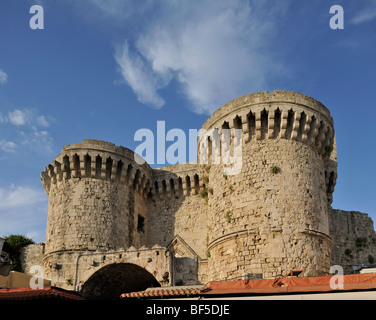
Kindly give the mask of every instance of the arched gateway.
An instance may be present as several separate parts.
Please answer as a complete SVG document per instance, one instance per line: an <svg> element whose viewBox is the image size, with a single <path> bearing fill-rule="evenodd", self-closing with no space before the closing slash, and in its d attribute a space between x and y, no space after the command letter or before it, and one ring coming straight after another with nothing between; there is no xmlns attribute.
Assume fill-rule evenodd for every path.
<svg viewBox="0 0 376 320"><path fill-rule="evenodd" d="M81 291L82 295L90 299L118 299L122 293L138 291L144 290L149 287L157 287L161 286L154 276L145 269L137 265L130 263L115 263L103 267L94 273L84 284Z"/></svg>

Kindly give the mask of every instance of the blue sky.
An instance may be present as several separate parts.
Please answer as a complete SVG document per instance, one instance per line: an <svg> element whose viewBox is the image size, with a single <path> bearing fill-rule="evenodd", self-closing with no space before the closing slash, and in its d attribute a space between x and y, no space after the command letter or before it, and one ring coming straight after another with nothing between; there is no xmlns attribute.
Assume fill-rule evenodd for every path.
<svg viewBox="0 0 376 320"><path fill-rule="evenodd" d="M63 145L80 143L82 138L106 140L134 150L139 143L134 141L134 133L141 128L156 129L158 119L166 122L166 129L179 128L188 133L188 129L199 129L212 112L227 102L241 95L262 91L285 90L297 91L313 97L327 106L334 118L338 152L338 177L333 204L334 208L366 212L376 221L375 178L375 146L376 32L376 0L345 1L309 0L264 1L214 0L190 1L186 0L144 1L116 0L105 1L93 0L2 0L0 4L0 235L19 233L28 235L38 242L44 242L48 200L40 181L40 173L61 151ZM342 5L344 12L344 29L332 30L328 24L332 15L328 12L332 5ZM31 30L29 22L33 15L29 13L31 5L42 5L44 12L44 29Z"/></svg>

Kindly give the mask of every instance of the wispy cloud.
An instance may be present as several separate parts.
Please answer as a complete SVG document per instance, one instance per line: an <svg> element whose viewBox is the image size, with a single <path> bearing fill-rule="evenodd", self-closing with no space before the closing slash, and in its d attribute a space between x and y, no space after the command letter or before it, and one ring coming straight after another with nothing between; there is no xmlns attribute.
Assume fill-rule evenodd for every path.
<svg viewBox="0 0 376 320"><path fill-rule="evenodd" d="M4 139L0 140L0 151L2 151L9 154L21 149L20 147L32 147L35 152L52 153L52 148L53 140L49 132L46 130L54 119L51 117L39 114L38 110L34 108L24 108L22 109L17 109L10 111L5 115L0 112L0 124L3 124L3 132L7 133L8 139Z"/></svg>
<svg viewBox="0 0 376 320"><path fill-rule="evenodd" d="M131 54L129 51L129 46L127 41L123 45L118 47L115 55L115 59L119 66L119 69L124 79L137 95L138 99L141 103L147 104L158 109L164 105L165 102L156 91L162 87L160 84L159 76L152 71L143 57L136 53Z"/></svg>
<svg viewBox="0 0 376 320"><path fill-rule="evenodd" d="M376 19L376 0L367 0L363 2L362 1L363 7L363 9L357 13L355 15L351 20L351 23L358 25L361 24L372 21L372 20Z"/></svg>
<svg viewBox="0 0 376 320"><path fill-rule="evenodd" d="M6 153L12 153L16 151L17 145L13 142L12 141L0 140L0 150L4 151Z"/></svg>
<svg viewBox="0 0 376 320"><path fill-rule="evenodd" d="M11 124L19 126L24 125L30 122L31 120L31 114L30 110L20 110L16 109L16 110L9 112L8 113L8 118Z"/></svg>
<svg viewBox="0 0 376 320"><path fill-rule="evenodd" d="M0 69L0 84L4 84L6 83L8 79L8 75L3 71Z"/></svg>
<svg viewBox="0 0 376 320"><path fill-rule="evenodd" d="M37 189L29 186L16 186L12 185L7 188L0 188L0 236L12 234L25 234L33 238L37 241L43 241L45 234L45 223L48 199L41 187Z"/></svg>
<svg viewBox="0 0 376 320"><path fill-rule="evenodd" d="M271 39L275 33L275 20L281 10L271 10L261 2L249 2L234 0L219 3L205 0L195 3L188 1L180 1L178 6L174 1L165 1L163 8L137 36L135 41L130 46L129 41L116 49L115 58L124 79L136 94L140 102L159 108L163 105L165 100L160 91L176 80L186 98L191 102L193 111L200 113L210 113L224 103L236 96L265 88L268 81L268 74L276 65L269 54L272 45ZM272 1L274 6L280 7L288 5Z"/></svg>
<svg viewBox="0 0 376 320"><path fill-rule="evenodd" d="M45 201L46 199L45 193L41 190L36 190L32 188L24 186L20 186L16 187L15 186L11 186L7 189L3 188L0 188L0 210L8 209L23 208Z"/></svg>

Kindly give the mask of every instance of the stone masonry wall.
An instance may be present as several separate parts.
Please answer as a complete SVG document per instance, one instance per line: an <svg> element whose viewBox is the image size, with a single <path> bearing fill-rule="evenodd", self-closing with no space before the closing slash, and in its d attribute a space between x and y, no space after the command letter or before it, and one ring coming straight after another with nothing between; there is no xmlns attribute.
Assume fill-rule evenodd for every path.
<svg viewBox="0 0 376 320"><path fill-rule="evenodd" d="M328 236L329 231L327 213L327 203L324 172L321 159L312 149L298 143L284 140L255 142L243 149L244 160L241 174L233 176L223 176L223 170L216 166L211 166L209 186L213 186L213 195L209 197L210 222L209 226L210 234L208 251L210 251L209 266L213 278L217 280L227 278L241 277L245 273L263 273L265 278L274 277L280 274L286 275L292 270L304 270L306 275L316 275L326 273L330 267L330 250L331 242ZM271 170L272 165L277 165L281 172L273 173Z"/></svg>
<svg viewBox="0 0 376 320"><path fill-rule="evenodd" d="M31 244L26 246L21 249L21 253L20 258L23 271L27 274L31 274L31 270L30 269L34 266L43 266L43 259L45 251L45 244L43 243L39 243L37 244Z"/></svg>
<svg viewBox="0 0 376 320"><path fill-rule="evenodd" d="M352 273L362 267L374 265L376 260L376 235L372 219L365 213L353 211L346 211L333 209L329 209L330 233L333 242L332 251L332 264L341 266L346 274Z"/></svg>
<svg viewBox="0 0 376 320"><path fill-rule="evenodd" d="M149 204L149 212L147 224L147 245L152 245L156 243L168 247L170 251L174 253L174 283L183 284L195 284L199 282L204 282L208 274L201 269L198 273L199 261L206 259L207 236L207 201L200 195L205 188L202 178L204 175L201 168L195 164L184 164L165 167L159 169L153 170L153 176L155 184L153 191L153 196Z"/></svg>
<svg viewBox="0 0 376 320"><path fill-rule="evenodd" d="M331 243L328 224L328 204L331 200L332 185L336 175L331 173L336 170L335 165L328 166L334 149L334 133L333 122L327 109L317 101L295 93L274 92L246 96L235 99L216 111L205 123L203 127L206 131L217 130L220 139L213 133L209 136L212 152L208 157L214 164L210 167L209 186L213 192L209 197L209 229L208 262L209 278L215 280L239 278L245 273L262 273L264 277L273 277L280 274L287 275L292 270L304 270L304 274L309 276L329 273ZM215 158L220 143L220 151L229 149L232 156L236 154L236 146L240 142L235 137L235 129L241 129L242 155L241 172L234 175L226 175L225 164L219 164ZM226 145L224 137L225 129L232 131L230 145Z"/></svg>

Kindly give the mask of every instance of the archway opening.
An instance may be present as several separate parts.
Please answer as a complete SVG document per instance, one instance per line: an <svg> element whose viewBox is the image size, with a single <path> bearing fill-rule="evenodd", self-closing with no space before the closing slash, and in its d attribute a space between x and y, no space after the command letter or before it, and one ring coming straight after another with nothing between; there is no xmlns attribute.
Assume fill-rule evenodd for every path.
<svg viewBox="0 0 376 320"><path fill-rule="evenodd" d="M98 270L86 281L82 287L81 294L88 299L119 299L121 294L130 292L141 291L151 287L160 287L160 284L153 275L143 268L137 265L129 263L118 263L108 265Z"/></svg>

